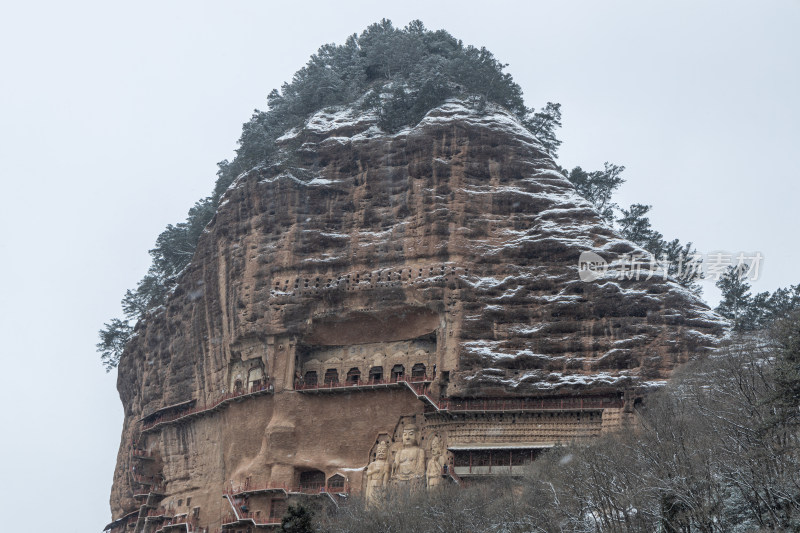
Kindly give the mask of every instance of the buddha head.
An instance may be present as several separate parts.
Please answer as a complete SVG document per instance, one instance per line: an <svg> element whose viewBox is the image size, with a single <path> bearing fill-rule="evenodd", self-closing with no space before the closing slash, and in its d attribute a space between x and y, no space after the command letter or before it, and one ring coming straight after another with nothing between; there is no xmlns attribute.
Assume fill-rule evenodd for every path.
<svg viewBox="0 0 800 533"><path fill-rule="evenodd" d="M409 424L404 426L402 434L402 441L404 446L408 447L417 445L417 426L413 424Z"/></svg>
<svg viewBox="0 0 800 533"><path fill-rule="evenodd" d="M386 460L388 455L388 444L384 441L380 441L376 449L376 460Z"/></svg>

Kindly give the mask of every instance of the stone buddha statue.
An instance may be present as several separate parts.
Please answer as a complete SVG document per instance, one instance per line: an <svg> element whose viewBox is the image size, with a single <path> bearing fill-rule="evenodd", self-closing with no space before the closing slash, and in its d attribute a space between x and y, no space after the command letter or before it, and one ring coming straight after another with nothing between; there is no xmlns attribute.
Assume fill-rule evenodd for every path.
<svg viewBox="0 0 800 533"><path fill-rule="evenodd" d="M436 434L431 441L430 450L431 456L427 463L426 477L428 490L440 486L442 483L442 468L445 463L445 458L440 438Z"/></svg>
<svg viewBox="0 0 800 533"><path fill-rule="evenodd" d="M408 424L403 428L402 437L402 441L403 447L396 453L392 467L392 480L398 484L411 484L416 481L420 482L424 479L425 473L425 454L423 449L418 445L417 436L417 427L413 424Z"/></svg>
<svg viewBox="0 0 800 533"><path fill-rule="evenodd" d="M375 459L368 466L366 470L366 483L365 498L368 503L375 501L380 492L389 480L390 472L390 465L388 459L388 452L389 448L386 441L381 441L377 446Z"/></svg>

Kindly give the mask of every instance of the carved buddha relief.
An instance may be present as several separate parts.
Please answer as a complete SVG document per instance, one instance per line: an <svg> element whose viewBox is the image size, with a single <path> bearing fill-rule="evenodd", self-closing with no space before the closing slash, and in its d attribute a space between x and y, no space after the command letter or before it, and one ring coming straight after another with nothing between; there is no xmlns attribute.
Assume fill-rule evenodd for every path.
<svg viewBox="0 0 800 533"><path fill-rule="evenodd" d="M446 458L444 452L441 440L438 435L434 435L431 441L430 448L430 457L427 463L426 473L427 485L428 489L436 488L442 484L442 469L446 462Z"/></svg>
<svg viewBox="0 0 800 533"><path fill-rule="evenodd" d="M402 448L398 450L395 456L392 467L392 479L395 484L402 485L410 485L423 482L426 470L425 459L425 451L418 445L417 434L417 427L413 424L409 424L404 426L402 433Z"/></svg>
<svg viewBox="0 0 800 533"><path fill-rule="evenodd" d="M365 498L368 503L374 502L379 496L382 490L388 482L390 474L390 465L388 458L389 447L387 441L381 441L377 446L375 459L367 466L366 475L366 480Z"/></svg>

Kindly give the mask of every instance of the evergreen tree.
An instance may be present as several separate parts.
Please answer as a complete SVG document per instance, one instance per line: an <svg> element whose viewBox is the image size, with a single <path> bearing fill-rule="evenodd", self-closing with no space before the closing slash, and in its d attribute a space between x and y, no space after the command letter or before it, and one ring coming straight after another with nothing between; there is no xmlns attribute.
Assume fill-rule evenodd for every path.
<svg viewBox="0 0 800 533"><path fill-rule="evenodd" d="M800 312L795 311L783 319L777 322L773 330L773 337L775 341L777 350L775 379L776 383L774 400L776 407L777 422L784 425L788 425L796 429L800 421Z"/></svg>
<svg viewBox="0 0 800 533"><path fill-rule="evenodd" d="M687 274L687 262L698 254L690 241L684 244L677 239L666 241L661 233L655 230L647 216L652 206L640 204L633 204L627 209L621 209L621 215L617 220L623 237L637 244L649 252L658 260L663 262L667 265L668 275L680 284L699 295L702 289L697 280L697 276ZM698 276L702 278L702 273Z"/></svg>
<svg viewBox="0 0 800 533"><path fill-rule="evenodd" d="M626 181L619 175L625 170L625 166L619 166L605 162L603 171L586 172L579 166L572 169L569 173L562 171L573 184L581 195L586 199L591 202L603 218L610 223L614 223L614 211L619 206L611 201L613 193Z"/></svg>
<svg viewBox="0 0 800 533"><path fill-rule="evenodd" d="M698 253L692 242L682 243L677 239L670 241L662 241L658 249L658 254L654 254L659 259L666 262L668 266L668 274L676 280L681 285L699 295L701 294L702 288L695 277L689 277L686 272L687 268L687 262L691 259L697 257ZM698 277L703 278L702 272L700 272Z"/></svg>
<svg viewBox="0 0 800 533"><path fill-rule="evenodd" d="M666 241L661 233L655 230L647 216L652 206L640 204L633 204L627 209L620 209L618 205L612 201L613 193L626 181L620 176L626 167L605 162L603 170L588 172L578 166L567 172L564 168L559 169L575 187L578 193L592 204L604 220L612 225L616 225L623 237L633 242L652 254L658 260L667 266L668 273L675 281L699 295L702 289L696 279L685 275L685 265L688 259L697 256L697 251L690 242L683 244L677 239Z"/></svg>
<svg viewBox="0 0 800 533"><path fill-rule="evenodd" d="M772 293L766 291L751 295L749 283L745 279L749 267L746 263L739 266L732 266L727 270L716 284L722 290L722 299L716 310L719 314L731 320L735 331L739 332L760 330L767 331L771 328L776 328L778 323L785 323L787 317L795 316L800 310L800 284L783 288L778 288Z"/></svg>
<svg viewBox="0 0 800 533"><path fill-rule="evenodd" d="M557 103L548 102L544 108L537 112L533 109L529 110L528 115L523 122L530 131L538 138L553 157L557 157L557 151L561 143L556 134L557 129L561 127L561 104ZM623 171L625 167L620 167L619 172Z"/></svg>
<svg viewBox="0 0 800 533"><path fill-rule="evenodd" d="M751 328L753 322L750 309L752 301L749 284L745 279L745 270L741 267L731 266L720 278L715 285L722 291L722 297L720 303L716 310L720 315L731 320L734 330L740 332Z"/></svg>
<svg viewBox="0 0 800 533"><path fill-rule="evenodd" d="M149 251L153 259L150 275L156 279L168 280L175 277L190 263L200 237L203 231L214 215L216 208L211 197L207 197L197 202L189 211L186 221L174 225L170 224L157 238L155 247Z"/></svg>
<svg viewBox="0 0 800 533"><path fill-rule="evenodd" d="M766 295L763 306L765 310L764 315L764 320L769 322L786 317L800 309L800 284L785 288L779 288L773 294L765 293L760 293L756 296Z"/></svg>
<svg viewBox="0 0 800 533"><path fill-rule="evenodd" d="M664 240L662 234L653 229L649 219L646 215L650 210L652 206L640 204L633 204L627 209L621 209L621 216L617 221L620 226L620 230L623 237L637 244L646 250L658 256L662 250Z"/></svg>
<svg viewBox="0 0 800 533"><path fill-rule="evenodd" d="M756 294L750 298L743 314L741 322L743 329L754 330L765 328L780 316L773 315L770 302L772 296L767 290ZM778 289L776 292L784 289Z"/></svg>
<svg viewBox="0 0 800 533"><path fill-rule="evenodd" d="M281 521L281 530L287 533L314 533L312 521L313 517L313 513L302 504L298 503L297 505L290 505L287 511Z"/></svg>
<svg viewBox="0 0 800 533"><path fill-rule="evenodd" d="M127 319L134 322L149 310L163 304L166 296L166 283L162 277L154 273L154 269L151 268L151 272L142 279L138 284L135 290L127 290L122 302L123 311Z"/></svg>
<svg viewBox="0 0 800 533"><path fill-rule="evenodd" d="M101 354L101 361L107 372L118 366L119 359L132 333L132 328L127 321L114 318L108 323L104 324L104 328L99 332L100 342L96 345L98 350Z"/></svg>

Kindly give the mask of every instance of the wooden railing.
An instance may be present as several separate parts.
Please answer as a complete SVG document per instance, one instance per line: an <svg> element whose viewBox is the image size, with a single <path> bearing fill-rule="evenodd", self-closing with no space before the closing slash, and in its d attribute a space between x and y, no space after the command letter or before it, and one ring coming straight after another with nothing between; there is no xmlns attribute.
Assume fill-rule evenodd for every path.
<svg viewBox="0 0 800 533"><path fill-rule="evenodd" d="M402 376L397 378L365 381L359 380L356 381L334 382L308 384L298 381L295 384L295 390L302 391L322 391L331 390L369 388L394 385L400 385L404 383L427 383L431 381L427 376Z"/></svg>
<svg viewBox="0 0 800 533"><path fill-rule="evenodd" d="M161 483L149 485L146 489L143 489L140 492L134 491L133 497L136 499L147 498L151 494L164 494L167 486L163 482Z"/></svg>
<svg viewBox="0 0 800 533"><path fill-rule="evenodd" d="M579 410L613 408L620 408L624 406L624 402L621 398L603 397L567 397L545 398L491 398L457 399L450 398L434 399L428 392L428 383L403 381L415 394L419 398L425 400L438 411L465 411L488 412L523 411L548 411Z"/></svg>
<svg viewBox="0 0 800 533"><path fill-rule="evenodd" d="M131 452L132 457L136 458L149 459L153 459L154 455L152 451L150 451L138 448L133 448Z"/></svg>
<svg viewBox="0 0 800 533"><path fill-rule="evenodd" d="M160 508L152 509L148 510L147 515L146 513L147 518L162 518L167 519L167 510L163 507L158 507Z"/></svg>
<svg viewBox="0 0 800 533"><path fill-rule="evenodd" d="M305 384L299 381L295 385L295 389L299 391L329 391L376 388L394 385L405 385L414 392L417 397L426 401L438 411L471 411L482 412L591 410L609 408L622 408L624 403L622 399L609 397L565 397L543 398L491 398L457 399L450 398L436 399L429 395L430 379L425 376L413 377L402 376L394 379L347 382L332 382L321 384Z"/></svg>
<svg viewBox="0 0 800 533"><path fill-rule="evenodd" d="M241 522L248 521L252 523L256 527L260 526L277 525L281 525L281 518L271 517L263 517L251 512L246 512L239 510L236 515L230 513L222 518L222 525L223 527L237 524Z"/></svg>
<svg viewBox="0 0 800 533"><path fill-rule="evenodd" d="M463 484L463 481L455 472L452 464L446 464L442 466L442 476L449 476L456 484L461 485Z"/></svg>
<svg viewBox="0 0 800 533"><path fill-rule="evenodd" d="M440 411L503 411L578 410L612 408L618 408L623 407L623 400L616 398L580 397L565 397L561 398L522 398L516 399L512 398L454 399L447 398L436 401L431 399Z"/></svg>
<svg viewBox="0 0 800 533"><path fill-rule="evenodd" d="M332 493L349 493L350 489L349 485L345 483L344 487L328 488L324 483L305 484L297 486L292 486L282 483L267 482L263 484L241 484L224 490L223 495L233 502L233 498L237 498L241 496L258 492L265 492L269 491L282 492L289 494L318 495Z"/></svg>
<svg viewBox="0 0 800 533"><path fill-rule="evenodd" d="M285 484L269 482L263 483L250 483L246 482L238 485L233 485L224 491L224 495L231 497L236 497L242 495L259 492L265 492L272 491L289 493L289 487Z"/></svg>
<svg viewBox="0 0 800 533"><path fill-rule="evenodd" d="M162 481L161 477L153 476L145 476L132 472L131 474L134 481L137 483L144 485L149 485L153 486L157 485Z"/></svg>
<svg viewBox="0 0 800 533"><path fill-rule="evenodd" d="M177 411L173 414L160 416L143 424L142 428L142 432L150 431L160 426L178 422L187 419L202 415L208 412L216 410L230 402L249 397L273 392L274 388L273 383L269 382L248 390L235 391L223 395L211 403L200 405L187 409Z"/></svg>
<svg viewBox="0 0 800 533"><path fill-rule="evenodd" d="M139 510L135 510L130 512L116 520L113 521L107 525L104 529L104 531L114 531L121 527L124 529L129 521L139 515Z"/></svg>
<svg viewBox="0 0 800 533"><path fill-rule="evenodd" d="M185 531L192 533L198 530L196 522L194 518L190 518L187 514L182 514L166 518L166 519L159 529L154 530L157 533L173 529L184 528Z"/></svg>

